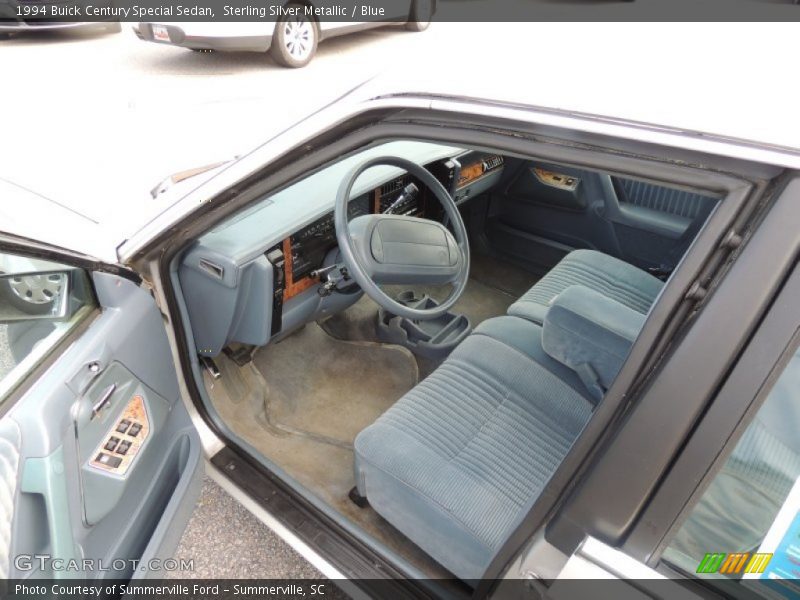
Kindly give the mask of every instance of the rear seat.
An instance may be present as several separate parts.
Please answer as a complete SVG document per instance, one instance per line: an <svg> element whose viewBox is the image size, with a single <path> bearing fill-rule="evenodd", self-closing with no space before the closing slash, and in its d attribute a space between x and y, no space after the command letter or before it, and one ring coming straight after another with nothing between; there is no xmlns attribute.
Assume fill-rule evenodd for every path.
<svg viewBox="0 0 800 600"><path fill-rule="evenodd" d="M567 288L573 285L583 285L631 309L643 314L647 313L663 287L664 282L643 270L611 256L594 250L579 249L571 252L566 256L527 292L509 307L507 314L523 318L541 325L552 300Z"/></svg>

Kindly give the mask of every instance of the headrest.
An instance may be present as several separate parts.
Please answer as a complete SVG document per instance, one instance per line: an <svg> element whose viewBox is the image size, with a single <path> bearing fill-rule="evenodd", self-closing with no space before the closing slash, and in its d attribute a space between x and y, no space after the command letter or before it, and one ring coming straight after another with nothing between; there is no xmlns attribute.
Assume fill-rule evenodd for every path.
<svg viewBox="0 0 800 600"><path fill-rule="evenodd" d="M542 339L542 346L547 354L576 372L596 399L600 399L616 377L644 323L646 316L585 286L575 285L567 288L552 300L544 320Z"/></svg>

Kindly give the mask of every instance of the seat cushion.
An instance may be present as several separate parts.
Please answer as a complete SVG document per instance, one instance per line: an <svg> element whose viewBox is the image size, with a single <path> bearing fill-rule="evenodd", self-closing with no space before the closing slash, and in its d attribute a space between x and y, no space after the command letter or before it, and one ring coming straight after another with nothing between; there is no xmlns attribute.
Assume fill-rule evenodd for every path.
<svg viewBox="0 0 800 600"><path fill-rule="evenodd" d="M573 285L583 285L643 314L647 313L664 285L662 281L643 270L611 256L597 251L581 249L572 251L567 255L526 293L508 308L508 314L528 319L536 323L543 324L550 302L562 291Z"/></svg>
<svg viewBox="0 0 800 600"><path fill-rule="evenodd" d="M555 375L564 383L591 402L595 401L593 397L577 374L567 366L551 357L544 349L544 328L524 319L512 316L499 316L484 321L477 326L473 332L472 336L487 336L517 350Z"/></svg>
<svg viewBox="0 0 800 600"><path fill-rule="evenodd" d="M442 365L355 438L355 473L358 488L377 512L450 571L466 581L480 578L497 550L535 500L589 418L593 407L574 376L568 383L562 379L561 365L546 357L535 345L541 337L541 327L513 316L487 320L451 354ZM538 354L544 357L543 363L533 359Z"/></svg>

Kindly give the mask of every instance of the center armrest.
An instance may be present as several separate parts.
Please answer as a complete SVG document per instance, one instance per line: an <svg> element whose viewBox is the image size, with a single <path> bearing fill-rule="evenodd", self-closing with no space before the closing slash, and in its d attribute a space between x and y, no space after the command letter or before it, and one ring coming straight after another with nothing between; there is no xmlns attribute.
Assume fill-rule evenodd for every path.
<svg viewBox="0 0 800 600"><path fill-rule="evenodd" d="M576 372L598 400L616 377L644 323L647 316L585 286L576 285L567 288L554 298L544 320L542 339L543 348L547 354Z"/></svg>

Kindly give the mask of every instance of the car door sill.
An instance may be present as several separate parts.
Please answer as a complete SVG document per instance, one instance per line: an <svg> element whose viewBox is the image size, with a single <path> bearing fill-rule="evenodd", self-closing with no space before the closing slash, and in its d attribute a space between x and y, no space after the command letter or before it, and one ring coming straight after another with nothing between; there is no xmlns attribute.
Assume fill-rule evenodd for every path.
<svg viewBox="0 0 800 600"><path fill-rule="evenodd" d="M327 578L351 580L366 597L419 598L434 598L439 596L433 588L453 594L454 582L442 582L441 586L430 580L419 582L409 578L372 549L340 527L331 519L323 515L303 498L269 473L262 465L256 464L250 458L227 446L210 458L209 475L253 513L253 508L264 510L268 518L258 517L288 543ZM468 598L469 593L463 584L455 583L456 590ZM255 502L255 507L247 505Z"/></svg>

